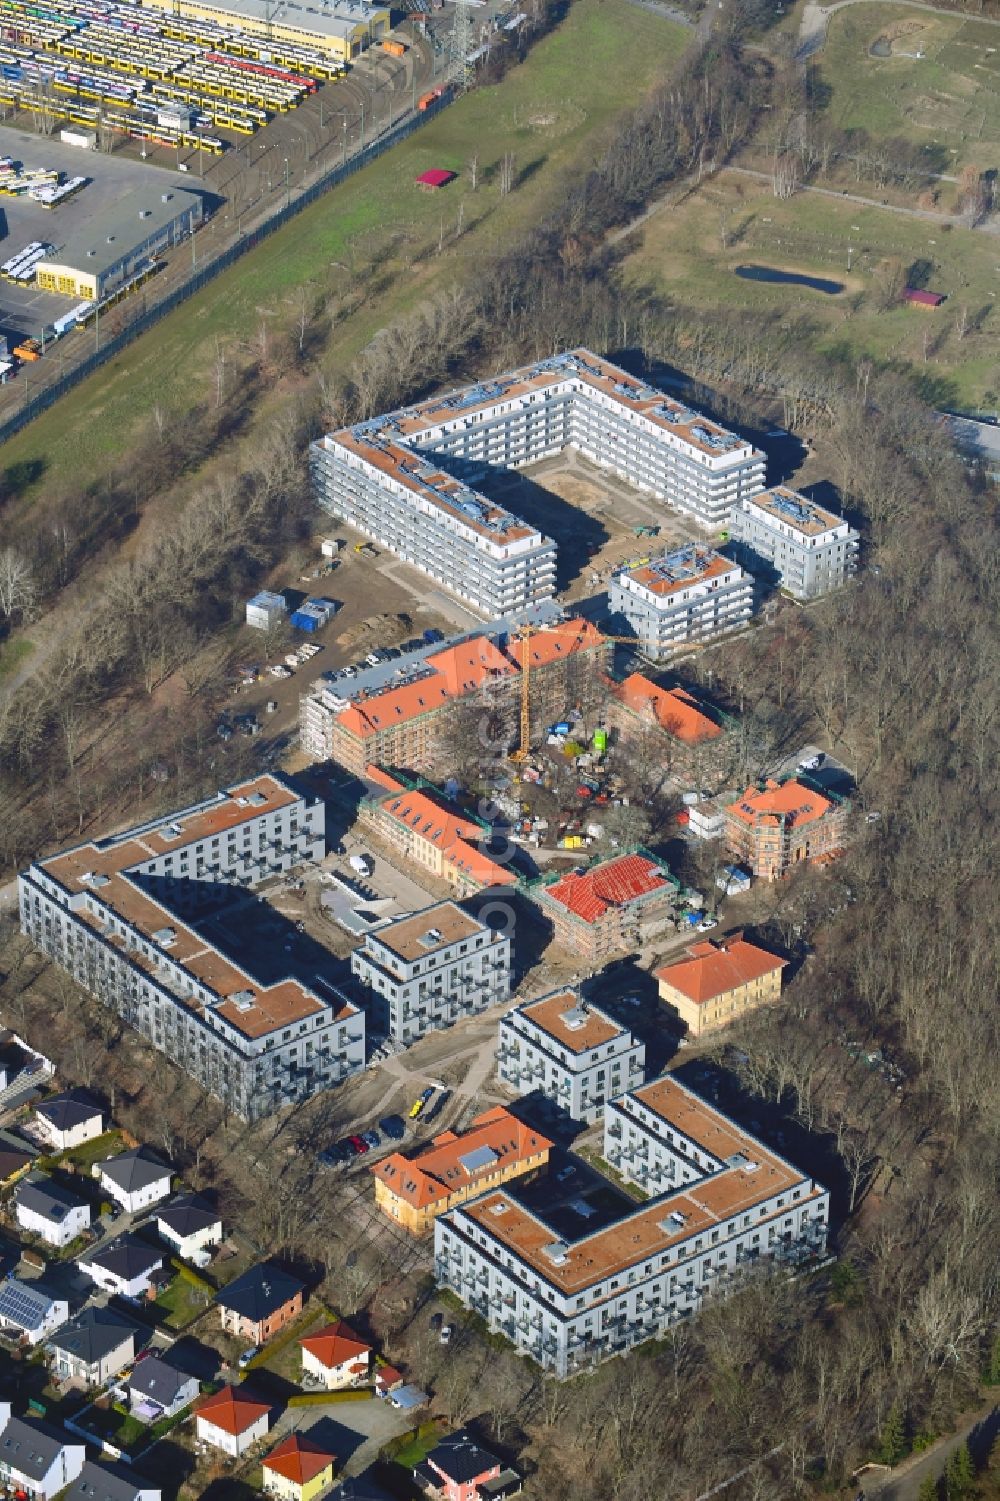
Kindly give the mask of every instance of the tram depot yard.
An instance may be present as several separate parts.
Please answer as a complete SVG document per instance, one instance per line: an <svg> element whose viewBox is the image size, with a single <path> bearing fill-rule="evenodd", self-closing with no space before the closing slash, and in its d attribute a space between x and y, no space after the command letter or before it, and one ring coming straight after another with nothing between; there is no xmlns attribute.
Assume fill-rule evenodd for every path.
<svg viewBox="0 0 1000 1501"><path fill-rule="evenodd" d="M0 197L0 223L5 231L0 244L0 262L7 262L34 241L56 248L46 258L58 261L61 247L90 232L96 244L107 239L106 225L124 196L139 193L152 204L160 204L163 193L177 194L182 185L175 173L142 162L96 152L84 153L55 139L44 139L17 130L0 131L0 149L27 166L41 165L61 172L64 179L85 174L87 185L52 209L24 195ZM33 281L22 285L5 277L0 282L0 327L12 346L20 336L39 338L48 330L80 302L80 297L44 291ZM141 238L142 224L136 219L136 242Z"/></svg>

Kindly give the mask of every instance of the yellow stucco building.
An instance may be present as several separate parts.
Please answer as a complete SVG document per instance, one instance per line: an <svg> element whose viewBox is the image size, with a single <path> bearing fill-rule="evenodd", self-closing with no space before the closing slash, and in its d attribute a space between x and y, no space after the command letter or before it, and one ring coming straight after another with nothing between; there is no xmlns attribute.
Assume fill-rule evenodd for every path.
<svg viewBox="0 0 1000 1501"><path fill-rule="evenodd" d="M314 1501L332 1484L334 1476L334 1456L308 1437L307 1433L294 1432L275 1447L264 1460L262 1466L263 1490L269 1495L281 1498L285 1501Z"/></svg>
<svg viewBox="0 0 1000 1501"><path fill-rule="evenodd" d="M213 0L144 0L145 4L173 16L205 21L256 37L312 49L342 63L348 63L390 30L390 9L360 0L336 0L311 6L291 0Z"/></svg>
<svg viewBox="0 0 1000 1501"><path fill-rule="evenodd" d="M675 1009L693 1037L730 1022L760 1006L779 999L782 985L782 974L787 961L747 941L738 933L716 942L702 941L688 947L686 958L655 971L660 999Z"/></svg>
<svg viewBox="0 0 1000 1501"><path fill-rule="evenodd" d="M376 1202L381 1211L415 1236L428 1232L436 1217L470 1198L514 1179L540 1170L547 1163L552 1142L501 1106L481 1114L461 1134L449 1130L440 1134L413 1159L396 1153L373 1165Z"/></svg>

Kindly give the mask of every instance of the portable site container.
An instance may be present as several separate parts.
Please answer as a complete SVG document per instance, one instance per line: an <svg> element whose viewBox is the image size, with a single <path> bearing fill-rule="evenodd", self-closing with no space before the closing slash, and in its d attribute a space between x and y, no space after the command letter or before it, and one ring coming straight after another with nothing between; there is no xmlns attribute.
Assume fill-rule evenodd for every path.
<svg viewBox="0 0 1000 1501"><path fill-rule="evenodd" d="M246 623L254 629L268 629L277 624L287 612L287 605L282 595L267 591L262 591L246 603Z"/></svg>

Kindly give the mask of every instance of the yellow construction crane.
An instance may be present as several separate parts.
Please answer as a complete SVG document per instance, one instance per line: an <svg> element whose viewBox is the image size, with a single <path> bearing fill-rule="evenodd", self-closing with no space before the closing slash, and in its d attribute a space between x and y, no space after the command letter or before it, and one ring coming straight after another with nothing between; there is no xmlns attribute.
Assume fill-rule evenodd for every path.
<svg viewBox="0 0 1000 1501"><path fill-rule="evenodd" d="M508 758L513 762L519 764L526 760L530 752L530 641L533 636L549 630L558 629L558 625L547 625L535 626L526 623L515 632L523 643L521 667L520 700L520 728L518 748ZM651 638L611 635L601 632L603 640L634 645L655 644L661 652L665 647L678 653L696 650L713 643L675 642L660 643Z"/></svg>

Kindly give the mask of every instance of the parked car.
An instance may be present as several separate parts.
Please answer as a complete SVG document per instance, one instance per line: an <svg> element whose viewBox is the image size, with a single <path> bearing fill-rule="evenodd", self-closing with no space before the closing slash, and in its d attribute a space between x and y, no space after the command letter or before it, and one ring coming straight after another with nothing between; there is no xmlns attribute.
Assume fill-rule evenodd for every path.
<svg viewBox="0 0 1000 1501"><path fill-rule="evenodd" d="M821 768L825 760L825 756L822 752L817 754L807 757L800 761L796 768L798 772L804 772L817 770Z"/></svg>
<svg viewBox="0 0 1000 1501"><path fill-rule="evenodd" d="M356 1155L361 1155L368 1152L369 1148L367 1143L360 1135L352 1135L348 1140L352 1149Z"/></svg>
<svg viewBox="0 0 1000 1501"><path fill-rule="evenodd" d="M248 1368L251 1362L260 1352L259 1346L254 1346L241 1353L237 1362L239 1370L244 1370Z"/></svg>
<svg viewBox="0 0 1000 1501"><path fill-rule="evenodd" d="M717 919L710 917L706 917L697 923L697 932L706 932L714 928L718 925Z"/></svg>
<svg viewBox="0 0 1000 1501"><path fill-rule="evenodd" d="M451 1341L453 1333L453 1326L445 1324L441 1328L438 1336L440 1345L444 1346L448 1346Z"/></svg>
<svg viewBox="0 0 1000 1501"><path fill-rule="evenodd" d="M430 1328L436 1332L442 1328L443 1324L443 1315L440 1313L433 1313L430 1319Z"/></svg>
<svg viewBox="0 0 1000 1501"><path fill-rule="evenodd" d="M569 1165L558 1171L555 1175L555 1181L558 1183L563 1183L567 1181L575 1175L576 1171L575 1167Z"/></svg>
<svg viewBox="0 0 1000 1501"><path fill-rule="evenodd" d="M438 628L429 628L424 630L423 635L424 644L435 644L444 640L444 635Z"/></svg>
<svg viewBox="0 0 1000 1501"><path fill-rule="evenodd" d="M381 1145L381 1136L377 1130L371 1129L361 1134L361 1138L368 1148L375 1148Z"/></svg>
<svg viewBox="0 0 1000 1501"><path fill-rule="evenodd" d="M401 1140L405 1135L405 1123L399 1115L392 1115L379 1120L379 1126L384 1136L391 1140Z"/></svg>

